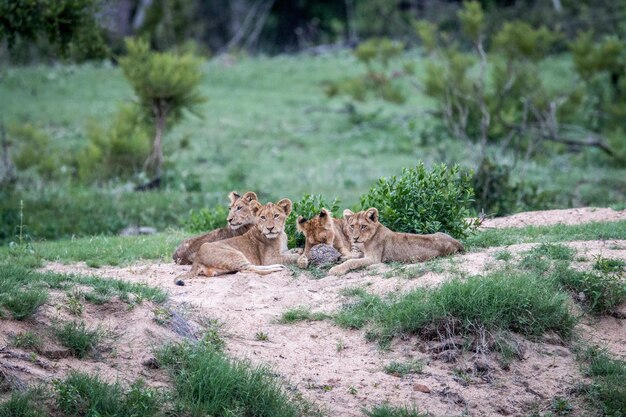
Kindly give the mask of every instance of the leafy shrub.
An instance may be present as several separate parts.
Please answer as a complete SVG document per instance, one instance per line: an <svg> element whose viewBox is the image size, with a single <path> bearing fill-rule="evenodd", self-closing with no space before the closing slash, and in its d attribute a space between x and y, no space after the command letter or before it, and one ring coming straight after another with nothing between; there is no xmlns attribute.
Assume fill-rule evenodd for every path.
<svg viewBox="0 0 626 417"><path fill-rule="evenodd" d="M218 205L211 209L203 208L196 211L192 209L183 224L185 229L193 233L198 233L212 230L223 227L227 225L228 210L225 206Z"/></svg>
<svg viewBox="0 0 626 417"><path fill-rule="evenodd" d="M279 321L280 323L285 324L289 324L302 321L320 321L325 319L329 317L327 313L318 312L314 313L307 307L295 307L283 312Z"/></svg>
<svg viewBox="0 0 626 417"><path fill-rule="evenodd" d="M392 59L400 55L404 48L405 44L385 38L372 38L360 44L353 52L358 61L365 65L366 73L362 76L335 81L327 81L324 85L326 95L330 97L338 95L346 95L357 101L365 101L369 95L396 104L402 104L406 99L402 89L392 80L405 72L410 72L411 68L406 67L401 71L390 72L389 67Z"/></svg>
<svg viewBox="0 0 626 417"><path fill-rule="evenodd" d="M53 179L59 168L59 162L62 158L52 150L50 138L46 133L29 123L20 125L10 125L7 133L12 142L15 146L15 150L11 153L11 158L17 169L23 171L32 168L42 177L46 179Z"/></svg>
<svg viewBox="0 0 626 417"><path fill-rule="evenodd" d="M538 191L537 186L519 179L515 179L511 177L512 170L509 166L496 163L488 157L483 159L472 177L472 186L475 192L474 208L478 211L483 211L498 216L505 215L520 210L534 210L547 208L549 197L547 193Z"/></svg>
<svg viewBox="0 0 626 417"><path fill-rule="evenodd" d="M147 126L138 107L132 104L126 104L120 106L111 124L105 129L93 123L89 126L87 134L89 141L87 145L77 153L75 162L78 176L82 181L100 181L112 178L128 178L140 171L150 151L150 139Z"/></svg>
<svg viewBox="0 0 626 417"><path fill-rule="evenodd" d="M28 331L16 335L12 337L11 344L16 347L24 349L28 349L37 351L41 349L43 345L43 342L40 336L30 331Z"/></svg>
<svg viewBox="0 0 626 417"><path fill-rule="evenodd" d="M404 407L393 407L387 404L376 406L370 410L364 410L365 415L369 417L428 417L429 414L420 413L415 409L411 409Z"/></svg>
<svg viewBox="0 0 626 417"><path fill-rule="evenodd" d="M301 216L308 219L320 213L322 208L327 208L335 216L339 215L338 211L339 209L340 200L336 198L329 204L322 195L314 195L304 194L300 200L293 203L293 207L292 211L286 220L285 231L288 237L288 247L291 248L304 246L305 240L304 236L297 231L296 224L297 217Z"/></svg>
<svg viewBox="0 0 626 417"><path fill-rule="evenodd" d="M466 220L470 216L469 207L473 200L473 190L471 186L469 173L460 172L458 165L449 168L444 164L436 165L430 170L426 169L422 162L414 168L404 170L400 177L393 176L389 179L381 178L375 186L371 188L367 194L361 197L361 205L363 209L374 206L379 210L380 222L394 231L424 234L439 232L444 232L458 238L466 237L477 225Z"/></svg>
<svg viewBox="0 0 626 417"><path fill-rule="evenodd" d="M153 166L157 178L161 176L163 165L163 152L162 148L163 138L167 130L167 124L172 125L181 119L185 110L193 112L199 104L207 99L198 92L198 88L202 79L201 65L203 60L195 57L190 53L186 53L180 56L169 52L160 53L151 51L149 43L145 40L128 38L125 43L129 53L119 60L124 75L131 85L137 97L144 116L154 124L155 135L152 144L152 151L146 161Z"/></svg>
<svg viewBox="0 0 626 417"><path fill-rule="evenodd" d="M55 382L56 400L57 407L68 417L95 416L124 417L129 416L158 416L163 415L160 410L162 401L158 392L145 386L144 382L140 380L135 381L126 392L119 384L109 384L103 381L97 376L91 376L82 373L74 372L63 380Z"/></svg>

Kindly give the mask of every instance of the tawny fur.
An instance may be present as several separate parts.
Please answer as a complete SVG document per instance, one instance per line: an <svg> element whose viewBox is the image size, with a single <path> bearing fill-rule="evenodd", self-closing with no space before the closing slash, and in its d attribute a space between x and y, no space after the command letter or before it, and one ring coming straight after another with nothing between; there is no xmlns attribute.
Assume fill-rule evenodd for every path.
<svg viewBox="0 0 626 417"><path fill-rule="evenodd" d="M352 239L352 243L362 245L364 258L352 259L334 267L329 270L329 275L342 275L354 269L382 262L413 262L424 261L432 258L456 253L464 251L462 244L450 236L444 233L439 233L423 235L393 232L378 221L378 211L375 207L355 214L348 210L344 211L344 216Z"/></svg>
<svg viewBox="0 0 626 417"><path fill-rule="evenodd" d="M296 224L297 230L304 234L305 238L305 246L304 251L298 262L298 266L302 268L307 268L310 256L311 248L319 244L327 244L333 246L341 255L343 260L355 258L359 256L358 250L351 250L352 247L348 233L348 228L346 220L333 218L330 212L323 207L319 214L308 220L299 215Z"/></svg>
<svg viewBox="0 0 626 417"><path fill-rule="evenodd" d="M216 242L204 243L200 248L194 260L191 271L178 277L173 281L177 285L184 285L183 279L204 275L209 277L241 271L252 272L263 275L282 270L286 267L282 264L295 264L299 258L299 254L283 253L283 238L285 221L292 208L292 202L288 199L284 199L275 204L271 203L262 206L257 200L251 201L250 206L251 211L254 216L255 225L248 232L243 235Z"/></svg>
<svg viewBox="0 0 626 417"><path fill-rule="evenodd" d="M234 190L229 195L230 202L229 211L227 218L228 226L213 230L209 232L186 239L177 248L172 257L175 263L183 265L191 265L196 255L202 244L210 242L218 241L242 235L251 229L254 224L254 217L249 206L251 201L257 200L257 195L253 192L247 192L242 196Z"/></svg>

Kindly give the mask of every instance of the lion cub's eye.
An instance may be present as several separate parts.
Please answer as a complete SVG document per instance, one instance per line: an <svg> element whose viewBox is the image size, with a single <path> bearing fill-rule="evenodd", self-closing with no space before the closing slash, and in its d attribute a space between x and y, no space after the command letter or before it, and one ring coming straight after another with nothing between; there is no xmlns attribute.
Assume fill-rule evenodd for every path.
<svg viewBox="0 0 626 417"><path fill-rule="evenodd" d="M242 207L243 206L237 206L237 211L239 211Z"/></svg>
<svg viewBox="0 0 626 417"><path fill-rule="evenodd" d="M266 220L266 217L265 216L261 216L262 221L263 220Z"/></svg>
<svg viewBox="0 0 626 417"><path fill-rule="evenodd" d="M275 219L279 217L279 215L278 214L274 214L274 217Z"/></svg>
<svg viewBox="0 0 626 417"><path fill-rule="evenodd" d="M354 230L354 226L353 225L349 225L349 229L352 230Z"/></svg>
<svg viewBox="0 0 626 417"><path fill-rule="evenodd" d="M362 230L364 230L366 227L366 225L361 225L360 228Z"/></svg>

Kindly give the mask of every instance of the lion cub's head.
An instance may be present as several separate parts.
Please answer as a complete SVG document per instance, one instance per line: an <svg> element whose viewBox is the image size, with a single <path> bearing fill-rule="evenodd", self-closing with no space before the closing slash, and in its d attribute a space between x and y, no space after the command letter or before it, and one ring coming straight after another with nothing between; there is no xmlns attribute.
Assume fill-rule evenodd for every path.
<svg viewBox="0 0 626 417"><path fill-rule="evenodd" d="M332 244L334 240L335 234L331 213L326 209L322 207L320 213L309 219L306 219L301 216L298 216L296 225L298 231L304 234L307 242L311 247L320 244Z"/></svg>
<svg viewBox="0 0 626 417"><path fill-rule="evenodd" d="M274 204L270 202L264 205L255 200L250 203L250 207L252 212L255 217L256 226L263 235L269 239L273 239L281 235L284 229L286 219L292 209L292 202L288 199L283 199Z"/></svg>
<svg viewBox="0 0 626 417"><path fill-rule="evenodd" d="M258 201L257 196L254 192L247 192L242 196L235 191L234 191L229 194L230 203L229 212L227 219L228 225L230 229L235 230L241 227L255 222L255 217L251 210L250 205L251 201Z"/></svg>
<svg viewBox="0 0 626 417"><path fill-rule="evenodd" d="M347 209L343 212L344 218L348 224L349 234L353 243L358 244L363 244L372 238L380 225L378 210L375 208L371 208L354 214L352 211Z"/></svg>

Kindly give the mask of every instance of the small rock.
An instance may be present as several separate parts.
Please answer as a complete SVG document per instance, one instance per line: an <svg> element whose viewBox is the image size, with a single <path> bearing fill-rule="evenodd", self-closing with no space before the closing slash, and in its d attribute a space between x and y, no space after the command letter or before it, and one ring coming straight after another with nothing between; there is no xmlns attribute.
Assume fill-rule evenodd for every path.
<svg viewBox="0 0 626 417"><path fill-rule="evenodd" d="M118 234L121 236L150 235L158 233L157 232L156 228L151 227L129 226L120 231Z"/></svg>
<svg viewBox="0 0 626 417"><path fill-rule="evenodd" d="M157 358L152 357L142 362L142 365L150 369L159 369L160 367L160 365L156 359Z"/></svg>
<svg viewBox="0 0 626 417"><path fill-rule="evenodd" d="M414 390L417 391L425 393L430 393L431 391L431 389L427 386L423 384L416 383L413 387Z"/></svg>
<svg viewBox="0 0 626 417"><path fill-rule="evenodd" d="M325 244L320 244L314 246L311 250L309 258L309 264L315 266L323 266L329 264L336 263L340 259L341 255L333 246Z"/></svg>

